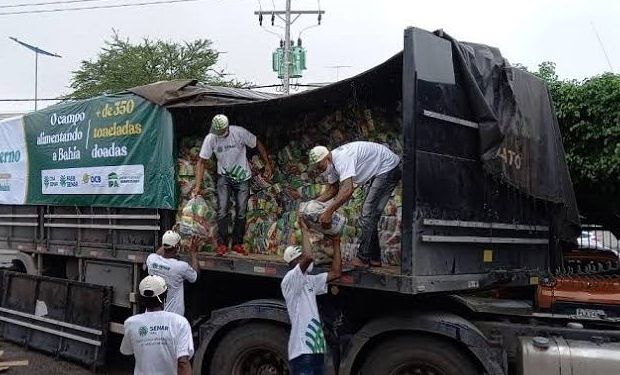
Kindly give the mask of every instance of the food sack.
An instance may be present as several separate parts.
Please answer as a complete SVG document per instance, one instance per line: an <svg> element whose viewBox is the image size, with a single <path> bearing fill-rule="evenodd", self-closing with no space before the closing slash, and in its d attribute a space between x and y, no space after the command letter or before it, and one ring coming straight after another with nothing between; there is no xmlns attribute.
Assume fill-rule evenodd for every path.
<svg viewBox="0 0 620 375"><path fill-rule="evenodd" d="M207 239L210 235L209 216L212 212L203 197L198 196L189 200L181 212L181 217L179 223L179 232L181 236L188 237L196 236L203 239Z"/></svg>
<svg viewBox="0 0 620 375"><path fill-rule="evenodd" d="M325 211L327 207L325 203L315 200L300 203L299 209L300 213L312 229L328 235L340 235L342 232L346 224L346 220L344 216L337 212L333 213L331 226L327 229L324 229L319 222L319 218Z"/></svg>

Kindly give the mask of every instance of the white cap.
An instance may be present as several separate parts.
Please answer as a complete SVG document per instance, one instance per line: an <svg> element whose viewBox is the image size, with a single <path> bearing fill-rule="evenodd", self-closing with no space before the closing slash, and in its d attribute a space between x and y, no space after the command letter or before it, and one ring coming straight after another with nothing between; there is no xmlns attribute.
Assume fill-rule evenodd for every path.
<svg viewBox="0 0 620 375"><path fill-rule="evenodd" d="M284 262L289 263L296 259L303 254L303 251L301 246L288 246L285 250L283 256Z"/></svg>
<svg viewBox="0 0 620 375"><path fill-rule="evenodd" d="M179 243L181 240L181 236L176 232L172 230L167 230L162 237L162 245L165 247L176 247Z"/></svg>
<svg viewBox="0 0 620 375"><path fill-rule="evenodd" d="M141 280L139 287L139 291L141 296L148 297L157 297L166 292L167 288L166 281L160 276L150 275Z"/></svg>
<svg viewBox="0 0 620 375"><path fill-rule="evenodd" d="M211 128L210 132L216 135L223 135L226 131L229 125L229 121L226 115L221 114L217 114L219 115L214 116L212 120Z"/></svg>
<svg viewBox="0 0 620 375"><path fill-rule="evenodd" d="M309 155L309 164L312 165L318 163L323 160L323 159L329 155L329 150L324 146L316 146L310 150Z"/></svg>

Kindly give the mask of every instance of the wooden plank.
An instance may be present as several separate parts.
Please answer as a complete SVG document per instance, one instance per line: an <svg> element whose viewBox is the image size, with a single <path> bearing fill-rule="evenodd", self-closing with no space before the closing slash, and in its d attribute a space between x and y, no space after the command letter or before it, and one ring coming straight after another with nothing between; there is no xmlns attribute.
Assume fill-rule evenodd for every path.
<svg viewBox="0 0 620 375"><path fill-rule="evenodd" d="M21 360L17 361L10 361L0 362L0 367L6 367L23 366L27 366L29 365L29 361L27 360Z"/></svg>

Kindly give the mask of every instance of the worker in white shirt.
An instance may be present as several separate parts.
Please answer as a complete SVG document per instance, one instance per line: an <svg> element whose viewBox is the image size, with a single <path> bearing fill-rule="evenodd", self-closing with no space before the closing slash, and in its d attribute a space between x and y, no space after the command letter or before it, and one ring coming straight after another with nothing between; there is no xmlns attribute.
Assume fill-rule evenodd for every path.
<svg viewBox="0 0 620 375"><path fill-rule="evenodd" d="M214 154L217 160L217 192L218 210L217 214L218 232L218 246L215 254L222 256L227 254L230 237L229 230L230 213L229 212L231 195L235 201L235 219L232 232L232 251L245 256L247 252L244 246L244 238L246 227L246 214L250 190L249 182L252 177L252 172L246 154L246 148L257 149L263 160L265 167L264 174L266 179L270 180L273 175L272 165L265 147L256 136L241 126L230 125L227 116L220 114L213 117L209 134L204 138L196 168L196 180L192 195L196 196L201 193L204 170L204 161L210 159Z"/></svg>
<svg viewBox="0 0 620 375"><path fill-rule="evenodd" d="M325 374L324 357L326 345L323 329L317 306L316 296L327 293L327 283L341 276L341 264L340 241L339 237L332 238L333 252L333 259L330 271L314 275L309 274L313 268L313 260L309 235L309 229L301 217L299 221L302 229L303 239L303 247L297 246L290 246L286 248L283 257L291 268L281 282L281 289L287 305L287 309L291 324L291 329L288 347L289 363L292 375L321 375Z"/></svg>
<svg viewBox="0 0 620 375"><path fill-rule="evenodd" d="M181 237L176 231L167 230L162 237L162 246L154 253L150 254L147 258L146 263L149 275L157 275L164 278L168 287L168 296L165 307L165 311L176 313L183 316L185 311L184 300L184 280L193 283L197 280L199 269L199 265L197 256L198 248L198 242L194 239L190 240L189 252L191 257L191 265L184 261L177 259L180 249Z"/></svg>
<svg viewBox="0 0 620 375"><path fill-rule="evenodd" d="M133 355L135 359L134 375L190 375L192 372L190 360L194 353L193 339L190 324L186 318L174 313L163 311L167 293L166 281L160 276L147 276L140 282L139 287L141 302L146 308L146 312L128 318L124 323L124 335L120 348L121 353L125 355Z"/></svg>
<svg viewBox="0 0 620 375"><path fill-rule="evenodd" d="M371 142L358 141L345 144L331 151L323 146L316 146L309 152L309 163L318 167L319 171L327 176L328 188L317 199L323 202L331 201L325 212L319 217L319 223L328 228L331 224L333 214L351 198L355 186L361 186L369 182L369 190L365 199L359 219L361 230L361 236L357 256L351 263L354 268L381 267L381 257L377 224L391 195L401 178L400 158L386 146Z"/></svg>

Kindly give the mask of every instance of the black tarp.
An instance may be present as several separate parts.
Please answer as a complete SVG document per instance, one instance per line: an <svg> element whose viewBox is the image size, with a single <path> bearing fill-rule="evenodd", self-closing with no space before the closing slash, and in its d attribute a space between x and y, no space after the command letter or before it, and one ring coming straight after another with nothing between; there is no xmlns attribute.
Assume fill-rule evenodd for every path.
<svg viewBox="0 0 620 375"><path fill-rule="evenodd" d="M498 178L526 194L539 199L557 204L554 221L556 235L565 240L573 240L579 233L579 219L575 196L567 165L558 124L549 90L544 82L532 74L517 68L512 67L496 48L480 44L459 42L441 31L434 34L450 41L453 46L455 64L461 65L465 73L466 87L469 103L479 125L480 149L480 157L486 172Z"/></svg>

